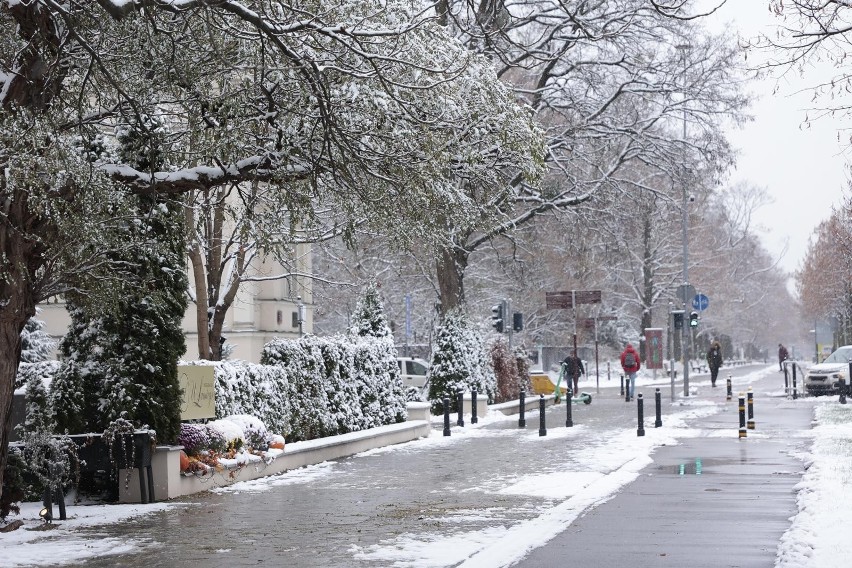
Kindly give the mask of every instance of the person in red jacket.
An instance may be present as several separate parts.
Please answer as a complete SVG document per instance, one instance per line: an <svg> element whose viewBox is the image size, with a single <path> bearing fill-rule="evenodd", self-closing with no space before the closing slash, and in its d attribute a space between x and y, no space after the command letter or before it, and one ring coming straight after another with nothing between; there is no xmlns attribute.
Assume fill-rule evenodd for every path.
<svg viewBox="0 0 852 568"><path fill-rule="evenodd" d="M629 379L628 392L626 400L631 400L634 398L635 386L635 381L636 375L641 366L638 352L633 348L632 344L628 343L625 349L621 354L620 361L625 374Z"/></svg>

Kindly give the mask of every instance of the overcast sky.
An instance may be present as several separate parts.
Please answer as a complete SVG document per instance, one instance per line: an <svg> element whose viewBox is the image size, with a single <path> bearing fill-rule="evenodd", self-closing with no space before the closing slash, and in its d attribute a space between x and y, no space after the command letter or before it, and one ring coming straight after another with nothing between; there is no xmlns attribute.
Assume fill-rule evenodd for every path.
<svg viewBox="0 0 852 568"><path fill-rule="evenodd" d="M787 248L780 265L787 271L795 271L807 252L808 239L817 225L829 217L831 206L840 203L846 185L847 175L846 159L837 140L836 123L825 119L811 123L808 129L803 124L810 99L808 94L795 94L796 90L812 84L805 75L803 83L795 84L781 81L779 93L771 94L777 80L766 80L754 86L753 92L761 95L751 110L754 120L741 129L730 131L730 139L740 151L737 168L732 174L731 182L745 181L768 190L775 200L757 213L757 221L762 227L760 233L768 250L778 256ZM738 28L743 36L750 37L777 24L777 19L768 10L766 0L729 0L713 18L716 25L726 22Z"/></svg>

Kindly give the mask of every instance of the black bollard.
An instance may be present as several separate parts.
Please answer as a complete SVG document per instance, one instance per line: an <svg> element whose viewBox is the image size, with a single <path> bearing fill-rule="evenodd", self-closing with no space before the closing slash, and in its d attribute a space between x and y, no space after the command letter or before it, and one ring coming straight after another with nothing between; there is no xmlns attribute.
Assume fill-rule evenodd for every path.
<svg viewBox="0 0 852 568"><path fill-rule="evenodd" d="M739 438L742 439L747 437L746 425L745 422L745 396L743 393L739 393L739 400L738 398L739 406Z"/></svg>
<svg viewBox="0 0 852 568"><path fill-rule="evenodd" d="M785 388L785 395L789 396L790 392L789 385L789 381L788 370L787 365L783 365L784 378Z"/></svg>
<svg viewBox="0 0 852 568"><path fill-rule="evenodd" d="M841 378L839 381L839 390L840 394L839 399L840 404L847 404L846 397L846 384L845 379Z"/></svg>
<svg viewBox="0 0 852 568"><path fill-rule="evenodd" d="M644 423L644 404L643 397L640 392L637 396L638 427L637 432L637 436L645 436Z"/></svg>
<svg viewBox="0 0 852 568"><path fill-rule="evenodd" d="M620 396L624 396L625 393L624 374L620 375Z"/></svg>
<svg viewBox="0 0 852 568"><path fill-rule="evenodd" d="M540 421L539 436L546 436L547 433L545 423L545 401L543 393L540 397L539 405L540 415Z"/></svg>
<svg viewBox="0 0 852 568"><path fill-rule="evenodd" d="M655 428L658 428L662 426L661 413L661 393L659 388L656 388L655 393L655 412L656 416L655 419Z"/></svg>
<svg viewBox="0 0 852 568"><path fill-rule="evenodd" d="M472 391L472 400L471 419L471 423L474 424L478 423L477 410L477 392L474 388Z"/></svg>
<svg viewBox="0 0 852 568"><path fill-rule="evenodd" d="M450 410L449 403L450 399L448 397L444 397L443 399L444 423L443 436L451 436L450 425Z"/></svg>
<svg viewBox="0 0 852 568"><path fill-rule="evenodd" d="M732 398L732 382L730 374L727 380L727 389L726 400L731 402Z"/></svg>
<svg viewBox="0 0 852 568"><path fill-rule="evenodd" d="M630 382L630 378L628 377L624 377L624 392L622 393L625 397L625 401L628 402L630 401L630 387L629 389Z"/></svg>
<svg viewBox="0 0 852 568"><path fill-rule="evenodd" d="M568 387L567 394L566 404L567 412L566 423L566 427L573 427L572 410L572 404L571 400L573 395L572 390Z"/></svg>
<svg viewBox="0 0 852 568"><path fill-rule="evenodd" d="M795 362L793 365L792 377L793 399L797 399L798 398L797 387L797 372Z"/></svg>
<svg viewBox="0 0 852 568"><path fill-rule="evenodd" d="M753 392L750 386L747 393L747 412L748 416L747 427L749 429L755 429L754 415L753 410Z"/></svg>
<svg viewBox="0 0 852 568"><path fill-rule="evenodd" d="M521 390L519 394L519 415L518 428L525 428L526 424L525 415L525 391Z"/></svg>
<svg viewBox="0 0 852 568"><path fill-rule="evenodd" d="M457 425L463 427L464 427L463 412L463 393L460 389L457 393L457 408L458 412Z"/></svg>

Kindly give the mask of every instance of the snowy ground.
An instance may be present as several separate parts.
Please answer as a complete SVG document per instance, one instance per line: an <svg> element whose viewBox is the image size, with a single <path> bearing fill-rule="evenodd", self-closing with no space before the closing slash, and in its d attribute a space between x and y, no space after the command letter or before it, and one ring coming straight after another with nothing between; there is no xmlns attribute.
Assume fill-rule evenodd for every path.
<svg viewBox="0 0 852 568"><path fill-rule="evenodd" d="M378 545L350 551L362 561L398 561L405 566L450 566L455 565L485 567L506 566L557 535L582 512L613 497L650 462L650 453L662 444L678 443L676 439L696 435L686 424L697 417L717 411L714 405L696 400L668 419L665 429L649 429L644 439L626 434L623 440L608 440L586 458L581 471L549 471L544 479L526 476L500 490L527 495L556 486L573 488L559 504L524 522L496 526L459 536L434 534L425 540L411 533ZM834 398L816 404L812 449L805 459L807 470L798 486L798 512L779 544L776 567L837 568L848 565L847 543L852 517L852 405L840 406ZM135 539L80 539L79 529L100 526L187 504L161 503L150 505L115 505L68 508L72 518L44 532L38 517L39 503L25 503L21 515L8 520L23 519L24 528L0 535L0 567L80 563L86 559L121 554L151 545L143 534ZM221 491L268 491L281 484L316 482L331 474L329 464L319 464L267 479L237 484ZM425 445L445 446L486 433L481 427L494 421L518 419L514 417L490 416L450 437L438 436L368 452L408 452ZM549 436L573 436L580 430L587 441L596 432L581 425L576 429L554 430ZM655 381L648 375L639 379L638 386L659 386L667 395L664 376ZM581 381L581 389L594 393L595 377ZM707 375L697 375L696 383L709 382ZM533 431L528 443L537 441ZM766 370L754 374L762 377Z"/></svg>

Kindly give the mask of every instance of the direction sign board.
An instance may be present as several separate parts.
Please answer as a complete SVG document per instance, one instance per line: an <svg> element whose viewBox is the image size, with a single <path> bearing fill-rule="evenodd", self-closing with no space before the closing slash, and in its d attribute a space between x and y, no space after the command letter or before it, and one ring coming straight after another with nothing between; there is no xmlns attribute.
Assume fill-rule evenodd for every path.
<svg viewBox="0 0 852 568"><path fill-rule="evenodd" d="M698 294L693 297L692 304L693 308L699 311L705 310L709 305L709 299L706 295L702 294Z"/></svg>
<svg viewBox="0 0 852 568"><path fill-rule="evenodd" d="M694 286L687 284L678 286L677 295L677 299L681 301L683 304L687 304L690 298L692 298L696 293Z"/></svg>
<svg viewBox="0 0 852 568"><path fill-rule="evenodd" d="M601 290L572 290L570 291L546 292L546 305L547 309L569 309L574 307L574 303L578 304L586 304L601 303Z"/></svg>

